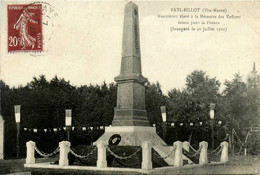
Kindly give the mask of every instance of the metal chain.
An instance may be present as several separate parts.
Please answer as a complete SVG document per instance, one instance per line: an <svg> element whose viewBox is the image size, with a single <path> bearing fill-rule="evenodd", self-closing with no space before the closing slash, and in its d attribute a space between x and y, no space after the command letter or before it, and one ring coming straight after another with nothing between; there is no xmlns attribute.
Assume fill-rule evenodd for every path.
<svg viewBox="0 0 260 175"><path fill-rule="evenodd" d="M194 157L199 154L200 154L200 153L202 149L202 145L194 154L189 157Z"/></svg>
<svg viewBox="0 0 260 175"><path fill-rule="evenodd" d="M60 151L60 150L58 146L54 152L49 154L47 153L45 153L41 151L35 146L35 151L40 155L44 157L50 157L54 155Z"/></svg>
<svg viewBox="0 0 260 175"><path fill-rule="evenodd" d="M195 150L189 143L189 147L195 152L197 152L196 148Z"/></svg>
<svg viewBox="0 0 260 175"><path fill-rule="evenodd" d="M238 139L240 143L241 145L242 143L242 142L236 132L234 128L233 129L233 130Z"/></svg>
<svg viewBox="0 0 260 175"><path fill-rule="evenodd" d="M69 148L69 152L73 154L71 155L73 155L78 158L86 158L91 155L96 151L96 146L91 152L86 155L80 155L76 153L71 149L73 148Z"/></svg>
<svg viewBox="0 0 260 175"><path fill-rule="evenodd" d="M209 153L206 154L212 154L219 150L220 147L221 149L221 145L218 146L218 147Z"/></svg>
<svg viewBox="0 0 260 175"><path fill-rule="evenodd" d="M177 149L176 144L171 151L167 156L163 157L160 158L167 159L169 157L170 157L171 154L175 153L176 147Z"/></svg>
<svg viewBox="0 0 260 175"><path fill-rule="evenodd" d="M136 156L137 152L138 152L142 149L140 148L138 148L134 153L130 155L125 157L116 155L108 146L105 146L110 154L119 159L127 159L132 158L135 154Z"/></svg>
<svg viewBox="0 0 260 175"><path fill-rule="evenodd" d="M221 146L218 152L215 154L216 156L220 154L223 148L223 146Z"/></svg>

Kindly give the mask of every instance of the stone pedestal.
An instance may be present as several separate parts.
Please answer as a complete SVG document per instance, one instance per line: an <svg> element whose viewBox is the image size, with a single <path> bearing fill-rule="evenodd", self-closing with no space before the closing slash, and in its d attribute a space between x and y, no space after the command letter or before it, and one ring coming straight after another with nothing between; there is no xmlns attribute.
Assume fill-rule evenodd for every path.
<svg viewBox="0 0 260 175"><path fill-rule="evenodd" d="M35 142L32 141L28 141L26 144L27 149L26 164L35 164Z"/></svg>
<svg viewBox="0 0 260 175"><path fill-rule="evenodd" d="M175 141L173 145L176 149L174 155L174 165L175 167L179 167L183 166L182 150L182 142L178 141L176 141L176 143Z"/></svg>
<svg viewBox="0 0 260 175"><path fill-rule="evenodd" d="M100 141L100 142L97 143L98 154L97 165L98 168L106 168L107 166L106 153L106 149L105 144L106 146L105 142Z"/></svg>
<svg viewBox="0 0 260 175"><path fill-rule="evenodd" d="M199 146L202 148L200 153L199 164L207 164L208 162L208 158L207 153L208 143L204 141L203 141L199 143Z"/></svg>
<svg viewBox="0 0 260 175"><path fill-rule="evenodd" d="M146 141L142 143L142 169L148 170L152 169L152 146L150 142L148 141Z"/></svg>
<svg viewBox="0 0 260 175"><path fill-rule="evenodd" d="M228 161L228 142L225 141L221 143L222 151L221 150L221 155L220 162L225 163Z"/></svg>
<svg viewBox="0 0 260 175"><path fill-rule="evenodd" d="M69 164L68 155L71 144L71 143L67 141L63 141L59 143L60 152L59 165L62 166L68 166Z"/></svg>
<svg viewBox="0 0 260 175"><path fill-rule="evenodd" d="M2 116L1 115L0 113L0 160L3 159L4 159L4 121Z"/></svg>

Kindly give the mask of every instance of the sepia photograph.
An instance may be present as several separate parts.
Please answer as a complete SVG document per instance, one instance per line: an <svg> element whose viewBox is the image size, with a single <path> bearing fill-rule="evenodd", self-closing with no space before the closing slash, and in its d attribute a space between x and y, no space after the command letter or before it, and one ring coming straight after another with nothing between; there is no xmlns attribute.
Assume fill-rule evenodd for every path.
<svg viewBox="0 0 260 175"><path fill-rule="evenodd" d="M216 1L204 0L200 1L118 0L45 0L41 1L25 0L0 0L0 174L25 175L101 175L131 175L146 174L150 175L195 174L260 174L260 19L260 1Z"/></svg>

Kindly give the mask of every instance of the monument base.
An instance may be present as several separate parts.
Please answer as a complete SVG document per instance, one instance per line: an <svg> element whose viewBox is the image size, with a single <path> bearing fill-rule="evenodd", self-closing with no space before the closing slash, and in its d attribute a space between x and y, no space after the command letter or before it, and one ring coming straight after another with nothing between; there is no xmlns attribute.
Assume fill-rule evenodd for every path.
<svg viewBox="0 0 260 175"><path fill-rule="evenodd" d="M96 145L96 143L102 141L108 144L110 137L115 134L119 134L121 136L121 140L118 145L121 146L141 146L144 141L150 141L153 146L157 146L162 145L160 146L168 145L157 135L156 130L156 128L155 127L135 126L112 126L108 127L105 127L105 132L95 143L94 141L94 145Z"/></svg>

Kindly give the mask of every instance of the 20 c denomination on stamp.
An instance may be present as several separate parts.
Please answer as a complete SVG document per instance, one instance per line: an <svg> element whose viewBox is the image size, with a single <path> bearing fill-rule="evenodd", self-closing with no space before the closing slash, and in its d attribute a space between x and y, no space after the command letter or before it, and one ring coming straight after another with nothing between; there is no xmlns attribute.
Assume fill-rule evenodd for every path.
<svg viewBox="0 0 260 175"><path fill-rule="evenodd" d="M7 6L8 14L8 52L40 52L43 50L42 27L42 4L34 4L26 5L20 4L18 5L9 5Z"/></svg>

